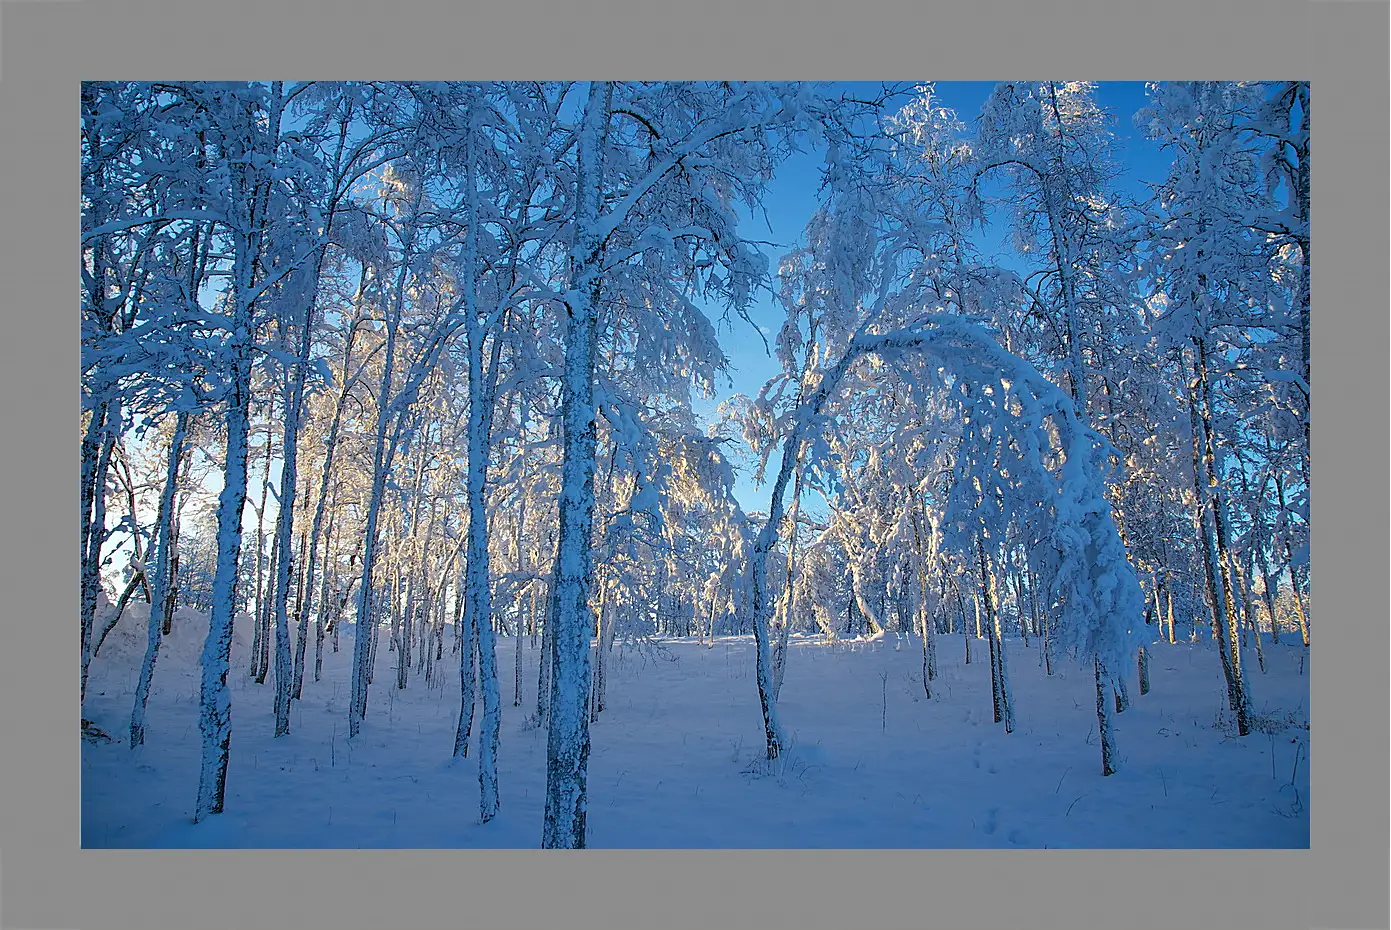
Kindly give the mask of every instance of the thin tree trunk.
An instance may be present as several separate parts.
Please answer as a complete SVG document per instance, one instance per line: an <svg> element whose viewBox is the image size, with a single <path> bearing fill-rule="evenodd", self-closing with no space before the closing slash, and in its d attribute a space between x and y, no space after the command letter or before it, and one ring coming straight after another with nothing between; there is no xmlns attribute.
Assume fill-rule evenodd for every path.
<svg viewBox="0 0 1391 930"><path fill-rule="evenodd" d="M98 656L102 645L109 634L119 622L130 599L136 590L145 580L145 570L137 570L131 576L118 599L113 611L108 619L103 623L101 631L93 637L93 642L90 651L93 660ZM158 617L160 613L152 608L151 613Z"/></svg>
<svg viewBox="0 0 1391 930"><path fill-rule="evenodd" d="M928 605L928 589L929 583L927 567L928 558L924 550L920 520L923 510L919 507L914 507L911 513L911 523L914 535L914 549L916 574L920 598L918 614L920 618L923 655L923 665L922 674L925 696L931 698L931 683L936 677L936 662L935 633Z"/></svg>
<svg viewBox="0 0 1391 930"><path fill-rule="evenodd" d="M543 625L538 663L537 680L537 699L536 718L538 726L546 725L550 703L550 677L553 649L553 625L547 619ZM549 593L545 596L547 601L553 599Z"/></svg>
<svg viewBox="0 0 1391 930"><path fill-rule="evenodd" d="M369 628L366 632L369 644L365 685L372 685L376 664L376 658L380 638L381 614L384 610L390 610L390 604L385 602L381 591L374 591L369 602Z"/></svg>
<svg viewBox="0 0 1391 930"><path fill-rule="evenodd" d="M1264 658L1262 637L1255 618L1254 608L1250 596L1251 592L1249 582L1251 576L1252 556L1248 547L1246 569L1242 571L1241 566L1232 565L1238 587L1242 591L1241 600L1241 610L1244 628L1250 631L1254 637L1259 671L1263 674L1267 673Z"/></svg>
<svg viewBox="0 0 1391 930"><path fill-rule="evenodd" d="M165 587L164 602L160 610L162 630L162 635L166 636L170 635L173 617L178 597L180 578L179 542L180 538L180 509L176 490L176 495L170 525L170 559ZM178 482L182 487L187 480L187 467L184 468L184 477Z"/></svg>
<svg viewBox="0 0 1391 930"><path fill-rule="evenodd" d="M1110 709L1108 705L1104 673L1100 660L1094 658L1094 666L1096 697L1096 709L1098 720L1102 761L1102 776L1112 775L1116 770L1116 754L1110 718Z"/></svg>
<svg viewBox="0 0 1391 930"><path fill-rule="evenodd" d="M88 435L95 450L90 491L90 520L84 520L85 547L82 576L82 669L80 695L84 701L92 652L92 643L96 610L101 591L100 573L102 548L107 536L106 525L105 484L115 440L115 431L105 426L106 405L101 406L103 422L99 423L94 412Z"/></svg>
<svg viewBox="0 0 1391 930"><path fill-rule="evenodd" d="M1231 675L1229 690L1234 701L1239 736L1249 735L1250 729L1247 685L1242 671L1240 638L1238 628L1239 616L1235 600L1234 582L1227 568L1232 564L1229 550L1227 526L1221 481L1216 459L1216 444L1213 434L1213 414L1205 345L1202 339L1196 339L1196 358L1200 396L1200 418L1204 448L1203 459L1209 492L1208 503L1213 515L1214 536L1217 547L1215 573L1220 577L1225 617L1225 643Z"/></svg>
<svg viewBox="0 0 1391 930"><path fill-rule="evenodd" d="M794 480L793 497L790 513L791 534L788 544L787 566L785 584L778 608L777 636L773 643L772 655L773 669L773 692L776 698L780 691L784 677L786 655L792 617L794 590L795 566L799 533L798 524L803 476L802 470L798 469Z"/></svg>
<svg viewBox="0 0 1391 930"><path fill-rule="evenodd" d="M125 490L128 518L131 530L131 541L134 559L137 565L144 565L147 554L142 547L142 534L139 528L138 513L134 481L123 442L118 437L113 448L113 458L119 467L118 473ZM142 589L147 603L153 603L153 597L146 574L143 570L138 570L132 575L131 582Z"/></svg>
<svg viewBox="0 0 1391 930"><path fill-rule="evenodd" d="M258 630L257 645L258 667L255 679L258 684L264 684L270 669L270 651L274 593L274 574L269 572L266 581L266 590L267 598L265 604L257 603L257 617L255 622ZM273 535L268 560L271 565L278 564L279 556L279 535Z"/></svg>
<svg viewBox="0 0 1391 930"><path fill-rule="evenodd" d="M972 662L971 644L969 632L965 614L963 598L960 589L960 585L954 582L953 585L965 651L964 664L969 666Z"/></svg>
<svg viewBox="0 0 1391 930"><path fill-rule="evenodd" d="M309 587L312 558L308 550L308 530L304 529L301 533L298 580L296 590L295 613L297 617L296 639L292 672L290 698L294 700L301 700L308 636L308 602L312 597L312 591Z"/></svg>
<svg viewBox="0 0 1391 930"><path fill-rule="evenodd" d="M869 603L863 589L862 575L857 564L858 560L852 560L850 567L850 579L854 600L861 614L865 619L869 635L876 636L884 632L884 627L875 610Z"/></svg>
<svg viewBox="0 0 1391 930"><path fill-rule="evenodd" d="M1304 606L1298 578L1296 577L1294 565L1288 542L1286 540L1286 554L1288 574L1290 579L1291 591L1297 614L1302 643L1307 649L1309 645L1309 625L1307 615Z"/></svg>
<svg viewBox="0 0 1391 930"><path fill-rule="evenodd" d="M320 591L318 601L318 609L315 613L315 648L314 681L321 681L325 636L325 614L327 610L331 580L333 573L330 568L335 525L333 517L330 515L324 543L323 566ZM315 546L311 542L310 557L312 563Z"/></svg>
<svg viewBox="0 0 1391 930"><path fill-rule="evenodd" d="M516 626L514 644L514 707L522 707L522 669L523 599L530 588L520 588L514 606ZM516 555L517 571L524 573L529 569L525 554L525 536L527 512L527 496L523 493L517 509L517 516L514 543ZM518 434L523 437L529 415L525 395L518 391Z"/></svg>
<svg viewBox="0 0 1391 930"><path fill-rule="evenodd" d="M165 485L162 491L156 521L154 580L152 586L152 601L147 624L147 645L137 682L130 724L129 744L132 749L144 742L144 723L147 701L160 646L162 626L161 608L166 598L173 538L172 529L179 463L182 456L189 415L185 410L177 414L169 451Z"/></svg>
<svg viewBox="0 0 1391 930"><path fill-rule="evenodd" d="M475 714L477 674L476 670L477 640L472 624L473 618L472 612L466 609L462 612L461 623L463 631L463 645L460 651L461 712L457 726L453 753L455 757L467 757L472 726Z"/></svg>
<svg viewBox="0 0 1391 930"><path fill-rule="evenodd" d="M88 425L81 444L80 513L81 604L80 608L81 678L80 695L84 698L92 650L92 636L100 590L100 545L94 541L104 538L104 503L98 506L98 499L104 497L105 475L100 463L106 443L104 433L107 404L102 402L89 413Z"/></svg>
<svg viewBox="0 0 1391 930"><path fill-rule="evenodd" d="M1204 575L1213 631L1227 686L1228 704L1234 712L1242 705L1240 689L1228 647L1223 643L1221 632L1227 625L1226 600L1217 566L1219 557L1214 545L1213 533L1208 514L1213 511L1209 502L1211 481L1210 473L1206 469L1206 450L1205 435L1199 418L1197 401L1194 396L1194 385L1190 382L1187 394L1192 442L1192 458L1196 506L1195 519L1199 526L1200 541L1203 548Z"/></svg>
<svg viewBox="0 0 1391 930"><path fill-rule="evenodd" d="M1176 644L1175 621L1172 586L1166 582L1165 584L1166 602L1166 611L1169 630L1169 641L1170 645Z"/></svg>
<svg viewBox="0 0 1391 930"><path fill-rule="evenodd" d="M599 601L596 613L595 650L592 662L593 668L589 706L589 718L591 723L595 721L603 707L603 692L605 681L606 659L605 652L606 628L612 624L611 616L612 608L610 593L610 584L603 580L603 569L601 565L596 582L599 588Z"/></svg>
<svg viewBox="0 0 1391 930"><path fill-rule="evenodd" d="M255 678L258 683L263 683L265 663L262 658L263 628L261 620L264 615L268 598L265 549L264 518L271 481L270 470L273 453L273 429L269 419L266 428L266 455L261 484L260 504L257 513L255 579L255 597L256 611L253 623L252 661L250 667L250 677Z"/></svg>
<svg viewBox="0 0 1391 930"><path fill-rule="evenodd" d="M1003 716L1003 721L1006 733L1013 733L1015 722L1013 707L1012 688L1010 684L1007 659L1007 647L1002 635L998 610L995 615L994 632L998 654L998 674L1000 681L1000 687Z"/></svg>
<svg viewBox="0 0 1391 930"><path fill-rule="evenodd" d="M979 572L978 579L979 591L976 603L976 618L978 631L981 626L982 605L986 616L986 628L989 632L988 641L988 652L990 671L993 718L995 723L1000 723L1003 718L1002 700L1000 686L997 645L994 634L994 607L990 589L992 582L986 563L984 549L978 534L976 544Z"/></svg>
<svg viewBox="0 0 1391 930"><path fill-rule="evenodd" d="M992 677L992 693L994 701L995 722L1003 722L1007 733L1013 731L1014 724L1011 693L1008 682L1004 642L1002 637L997 590L996 576L986 554L982 538L977 536L977 548L981 577L981 596L984 604L991 659Z"/></svg>
<svg viewBox="0 0 1391 930"><path fill-rule="evenodd" d="M1274 599L1274 592L1278 584L1275 575L1271 572L1268 558L1263 547L1258 544L1253 544L1256 551L1256 557L1261 576L1263 588L1262 598L1267 614L1272 637L1272 641L1275 645L1279 644L1278 622Z"/></svg>
<svg viewBox="0 0 1391 930"><path fill-rule="evenodd" d="M313 330L313 300L304 307L299 323L299 338L297 356L300 363L293 366L284 405L282 440L282 464L276 530L279 557L275 564L275 589L273 602L275 641L275 738L289 733L289 709L294 690L292 650L288 622L289 585L293 556L292 539L298 487L298 444L303 407L304 390Z"/></svg>
<svg viewBox="0 0 1391 930"><path fill-rule="evenodd" d="M1030 647L1029 632L1029 627L1024 608L1024 596L1022 580L1022 573L1017 571L1010 572L1015 595L1018 624L1025 648Z"/></svg>

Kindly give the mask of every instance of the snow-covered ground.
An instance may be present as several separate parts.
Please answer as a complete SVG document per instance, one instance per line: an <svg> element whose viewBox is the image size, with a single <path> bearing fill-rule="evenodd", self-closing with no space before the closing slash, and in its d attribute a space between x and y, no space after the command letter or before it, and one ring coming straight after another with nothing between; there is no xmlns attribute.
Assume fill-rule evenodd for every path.
<svg viewBox="0 0 1391 930"><path fill-rule="evenodd" d="M1308 847L1309 839L1308 651L1297 645L1265 643L1267 674L1258 672L1253 649L1245 652L1259 731L1236 737L1217 653L1210 643L1155 644L1151 654L1151 692L1142 698L1131 680L1132 708L1114 718L1121 759L1117 775L1101 777L1092 670L1065 664L1049 679L1038 664L1038 650L1010 640L1008 658L1016 710L1015 733L993 723L986 643L974 643L969 667L958 635L939 639L939 676L928 700L921 684L922 653L916 641L825 642L794 638L779 706L792 746L776 764L763 760L752 637L616 645L609 674L607 708L591 728L588 839L593 847L710 848ZM450 759L459 706L458 669L446 631L445 672L428 685L415 673L405 691L395 689L394 654L382 636L366 724L356 740L346 738L352 632L335 655L326 649L323 680L312 681L312 642L302 701L294 703L289 736L273 739L272 685L251 681L248 621L241 616L233 648L233 733L225 813L193 826L199 750L197 658L207 621L182 610L160 656L150 700L145 745L132 752L125 741L145 632L144 605L132 605L95 660L84 715L111 739L83 738L82 839L83 847L531 847L539 847L545 787L545 733L526 719L535 712L537 650L524 638L522 707L513 706L514 640L498 641L503 710L500 753L501 811L489 824L479 824L477 761Z"/></svg>

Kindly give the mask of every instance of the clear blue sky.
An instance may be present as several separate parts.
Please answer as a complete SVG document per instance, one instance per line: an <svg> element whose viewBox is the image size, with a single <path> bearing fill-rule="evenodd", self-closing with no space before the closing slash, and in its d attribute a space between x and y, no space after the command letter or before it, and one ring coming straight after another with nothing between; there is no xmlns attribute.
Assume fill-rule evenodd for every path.
<svg viewBox="0 0 1391 930"><path fill-rule="evenodd" d="M771 240L779 245L764 248L774 269L780 256L801 239L804 226L816 207L823 152L805 152L791 158L780 167L765 196L766 224L762 215L750 221L746 231L752 238ZM1099 82L1095 96L1099 104L1114 117L1115 156L1123 172L1117 183L1121 192L1139 200L1149 196L1145 182L1157 183L1164 178L1168 164L1164 153L1135 127L1134 114L1147 103L1144 82ZM720 390L715 402L698 404L697 412L712 417L716 404L736 394L756 395L761 386L778 371L778 365L746 323L737 319L732 327L719 324L721 343L731 363L732 387ZM938 103L954 109L963 122L972 128L994 82L936 82ZM738 468L735 493L745 510L767 511L770 485L755 486L750 468ZM782 312L771 294L764 294L750 316L764 331L770 342L782 322Z"/></svg>

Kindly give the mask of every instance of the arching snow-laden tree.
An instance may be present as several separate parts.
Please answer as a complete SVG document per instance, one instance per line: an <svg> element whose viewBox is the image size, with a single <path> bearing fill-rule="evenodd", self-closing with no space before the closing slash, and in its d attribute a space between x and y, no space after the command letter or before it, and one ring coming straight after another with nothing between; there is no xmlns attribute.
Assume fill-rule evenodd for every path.
<svg viewBox="0 0 1391 930"><path fill-rule="evenodd" d="M957 402L964 416L982 424L978 439L999 463L1009 451L1013 470L1009 484L994 486L1001 498L1000 514L1010 513L1032 533L1040 576L1046 579L1059 616L1060 645L1081 657L1118 668L1134 647L1134 626L1144 614L1143 595L1115 528L1096 455L1105 442L1082 422L1068 397L1027 363L1008 353L976 322L934 313L897 330L856 333L839 361L798 409L784 444L784 459L773 487L769 518L756 542L750 567L753 622L765 628L772 609L766 557L775 542L793 460L791 449L814 434L822 409L849 368L871 354L894 362L914 355L924 384L934 384ZM785 744L771 691L771 661L764 634L759 645L759 683L764 710L768 758L776 758ZM955 484L980 482L986 475L971 458L961 457ZM1115 770L1114 745L1108 734L1103 740L1103 772ZM1110 724L1106 705L1099 701L1098 710L1103 728Z"/></svg>
<svg viewBox="0 0 1391 930"><path fill-rule="evenodd" d="M936 296L950 289L938 285L935 293L920 282L935 277L919 256L938 254L909 222L892 223L911 211L883 209L883 195L865 178L862 157L857 170L847 170L833 147L830 157L831 206L822 223L831 233L815 241L813 267L822 268L826 283L816 290L851 331L839 350L828 353L828 363L814 390L804 394L785 416L783 460L773 486L769 518L755 546L751 570L752 611L761 665L768 665L768 680L759 674L769 758L777 757L783 744L771 687L772 660L763 630L771 614L768 555L777 540L787 487L803 444L824 431L822 408L861 356L923 352L950 378L959 406L978 430L989 424L975 439L976 445L995 443L992 462L960 454L953 487L981 486L986 471L1009 474L999 466L1007 450L1018 462L1007 486L996 485L988 498L1009 497L1007 512L1038 510L1058 494L1049 488L1044 418L1026 408L1019 420L1001 395L1025 381L1057 404L1057 388L1021 359L1004 352L978 324L937 313ZM1092 444L1105 449L1104 442L1085 426L1085 411L1069 401L1066 414L1073 426L1059 456L1074 476L1068 489L1078 497L1056 507L1055 519L1068 522L1100 505L1106 521L1089 524L1090 542L1083 544L1082 558L1104 551L1108 557L1084 570L1067 558L1040 558L1040 573L1051 582L1059 616L1071 622L1060 629L1064 643L1093 661L1119 663L1125 652L1115 650L1116 643L1130 644L1132 624L1143 615L1143 599L1119 538L1107 538L1114 529L1098 463L1094 465ZM1103 734L1103 770L1109 774L1115 762L1106 702L1098 700ZM1123 607L1115 614L1088 614L1088 606L1113 595ZM976 527L980 568L988 569L980 536L990 530ZM992 648L992 681L1002 681L997 649ZM1035 538L1042 541L1058 530L1031 526ZM1098 670L1098 690L1114 681L1112 673ZM887 220L891 227L869 235L873 223ZM815 460L826 445L822 440L810 453ZM984 366L985 357L1000 366L996 371ZM945 327L953 336L941 335L937 327Z"/></svg>

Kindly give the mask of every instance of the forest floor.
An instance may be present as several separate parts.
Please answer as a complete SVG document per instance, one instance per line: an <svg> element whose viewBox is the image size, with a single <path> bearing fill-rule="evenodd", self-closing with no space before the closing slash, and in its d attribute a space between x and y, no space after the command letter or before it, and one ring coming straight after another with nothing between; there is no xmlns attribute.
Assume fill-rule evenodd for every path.
<svg viewBox="0 0 1391 930"><path fill-rule="evenodd" d="M920 643L894 637L833 643L794 637L779 707L792 746L773 764L764 760L752 637L718 638L712 646L683 638L614 645L605 709L590 730L588 844L608 848L1308 848L1310 820L1307 650L1293 642L1265 643L1266 673L1258 671L1253 647L1244 652L1259 728L1241 739L1226 705L1222 672L1213 643L1154 644L1150 653L1151 692L1141 697L1132 672L1130 710L1113 718L1120 759L1117 774L1101 777L1092 671L1065 661L1046 677L1036 648L1011 639L1006 647L1017 721L1013 734L993 721L986 642L973 642L968 666L960 636L938 638L939 675L924 695ZM458 662L446 630L444 660L430 684L416 672L401 692L384 630L365 724L358 738L347 739L351 633L335 655L326 646L322 681L312 680L312 642L302 700L293 704L290 735L273 739L272 678L259 686L249 676L249 630L239 625L233 646L231 751L225 813L192 825L199 756L197 661L207 620L180 610L153 679L145 744L132 752L127 743L130 710L145 638L144 605L133 605L94 660L83 716L99 730L82 737L82 847L487 848L539 846L545 795L546 732L534 725L538 649L522 638L522 706L514 706L515 639L498 639L502 716L499 762L501 811L489 824L479 823L476 726L469 759L450 758L459 710Z"/></svg>

